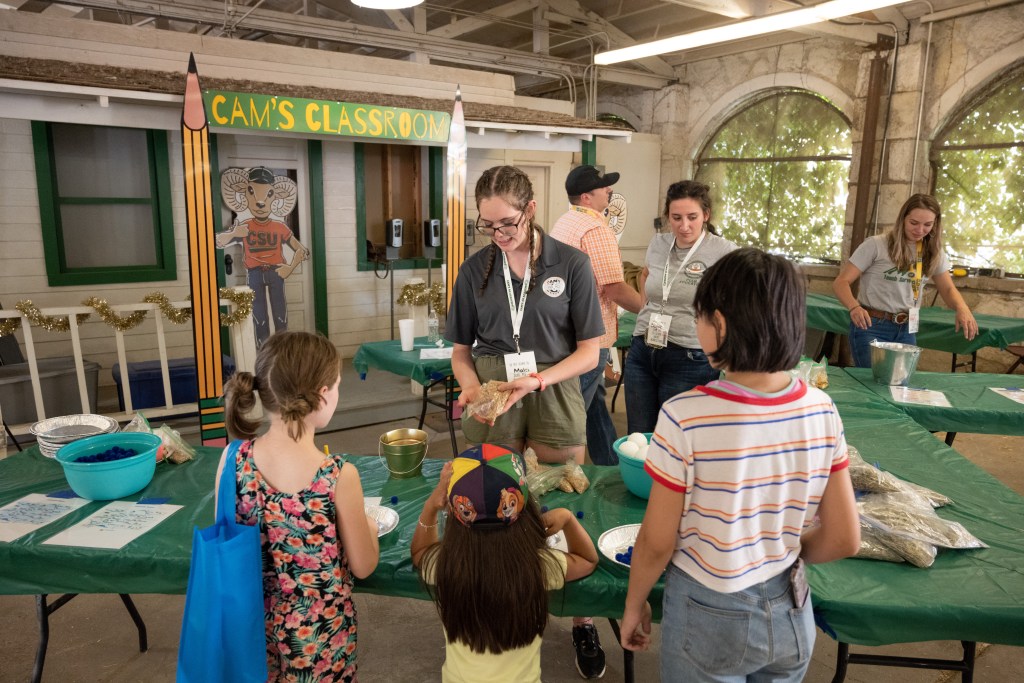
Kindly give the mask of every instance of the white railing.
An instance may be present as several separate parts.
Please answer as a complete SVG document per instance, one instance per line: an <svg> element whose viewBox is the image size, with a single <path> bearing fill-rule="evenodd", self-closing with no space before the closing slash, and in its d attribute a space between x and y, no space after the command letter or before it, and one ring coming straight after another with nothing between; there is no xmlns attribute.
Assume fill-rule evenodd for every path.
<svg viewBox="0 0 1024 683"><path fill-rule="evenodd" d="M143 311L151 313L155 319L156 347L159 357L165 403L163 408L144 408L146 417L150 419L198 411L197 403L173 404L163 315L158 304L148 303L110 305L113 311L120 315ZM43 316L66 316L68 321L80 402L83 413L97 412L98 406L91 405L84 364L80 332L76 315L81 314L96 314L92 308L84 306L69 306L38 309ZM45 410L38 358L30 321L17 310L0 310L0 321L20 317L25 349L37 418L42 420L48 417ZM253 371L256 353L251 315L239 322L229 327L232 351L237 371ZM105 413L121 422L129 420L136 414L132 402L131 381L123 331L105 325L113 335L121 371L121 390L124 411ZM6 425L16 434L26 434L33 423ZM169 305L178 309L191 307L190 301L174 301ZM234 312L237 304L222 298L219 303ZM249 287L234 287L234 291L249 292ZM0 412L0 424L5 422Z"/></svg>

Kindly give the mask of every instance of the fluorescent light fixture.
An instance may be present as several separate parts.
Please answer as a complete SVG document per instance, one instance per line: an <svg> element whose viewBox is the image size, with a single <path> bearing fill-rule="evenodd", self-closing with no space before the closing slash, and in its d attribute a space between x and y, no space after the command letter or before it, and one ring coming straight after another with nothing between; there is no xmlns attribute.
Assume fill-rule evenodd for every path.
<svg viewBox="0 0 1024 683"><path fill-rule="evenodd" d="M353 4L363 8L388 10L409 8L421 4L424 0L351 0Z"/></svg>
<svg viewBox="0 0 1024 683"><path fill-rule="evenodd" d="M596 54L593 62L603 65L638 59L671 52L676 52L718 43L741 39L818 23L841 17L900 4L908 0L831 0L812 7L769 15L732 24L671 37Z"/></svg>

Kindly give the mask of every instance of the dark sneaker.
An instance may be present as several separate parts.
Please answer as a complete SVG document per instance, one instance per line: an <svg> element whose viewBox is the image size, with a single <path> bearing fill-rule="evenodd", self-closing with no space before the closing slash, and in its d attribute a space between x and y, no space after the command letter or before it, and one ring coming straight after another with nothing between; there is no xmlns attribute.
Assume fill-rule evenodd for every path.
<svg viewBox="0 0 1024 683"><path fill-rule="evenodd" d="M594 625L589 624L581 626L572 626L572 639L576 652L575 661L578 672L585 679L594 679L601 678L605 672L605 655L601 647L598 634Z"/></svg>

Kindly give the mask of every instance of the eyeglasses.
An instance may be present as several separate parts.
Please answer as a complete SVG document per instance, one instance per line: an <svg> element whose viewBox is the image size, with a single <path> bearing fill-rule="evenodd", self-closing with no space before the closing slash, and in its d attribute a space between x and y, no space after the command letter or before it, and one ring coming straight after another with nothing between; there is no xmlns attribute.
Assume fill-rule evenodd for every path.
<svg viewBox="0 0 1024 683"><path fill-rule="evenodd" d="M496 232L500 232L504 237L511 237L516 234L525 215L525 210L519 214L519 216L512 223L507 219L496 225L492 223L486 224L478 218L475 227L477 231L486 236L493 237Z"/></svg>

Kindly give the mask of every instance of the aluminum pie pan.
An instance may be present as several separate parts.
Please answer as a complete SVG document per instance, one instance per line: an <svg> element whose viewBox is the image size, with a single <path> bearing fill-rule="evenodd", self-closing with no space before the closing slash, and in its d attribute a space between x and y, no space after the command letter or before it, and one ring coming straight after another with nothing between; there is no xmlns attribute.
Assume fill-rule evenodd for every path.
<svg viewBox="0 0 1024 683"><path fill-rule="evenodd" d="M634 545L640 529L641 524L631 524L617 527L608 530L601 534L598 541L598 548L604 556L616 564L626 567L631 566L615 558L615 554L626 553L629 547Z"/></svg>
<svg viewBox="0 0 1024 683"><path fill-rule="evenodd" d="M100 434L116 432L118 428L118 422L112 418L103 415L93 414L77 414L49 418L36 423L30 428L30 432L37 437L38 441L53 445L63 445L79 439Z"/></svg>
<svg viewBox="0 0 1024 683"><path fill-rule="evenodd" d="M396 528L399 521L399 515L394 509L378 505L364 504L365 513L376 521L378 530L378 537L384 536L392 531Z"/></svg>

